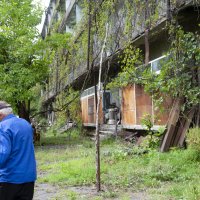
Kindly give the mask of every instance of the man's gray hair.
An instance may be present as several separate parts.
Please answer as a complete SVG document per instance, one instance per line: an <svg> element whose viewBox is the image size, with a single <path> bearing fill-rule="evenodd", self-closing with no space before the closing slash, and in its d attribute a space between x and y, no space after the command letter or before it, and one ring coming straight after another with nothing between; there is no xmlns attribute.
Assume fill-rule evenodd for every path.
<svg viewBox="0 0 200 200"><path fill-rule="evenodd" d="M10 106L9 108L5 108L0 110L0 114L7 115L14 113L13 112L12 108Z"/></svg>
<svg viewBox="0 0 200 200"><path fill-rule="evenodd" d="M0 101L0 114L7 115L12 114L13 113L13 109L12 109L11 105L4 101Z"/></svg>

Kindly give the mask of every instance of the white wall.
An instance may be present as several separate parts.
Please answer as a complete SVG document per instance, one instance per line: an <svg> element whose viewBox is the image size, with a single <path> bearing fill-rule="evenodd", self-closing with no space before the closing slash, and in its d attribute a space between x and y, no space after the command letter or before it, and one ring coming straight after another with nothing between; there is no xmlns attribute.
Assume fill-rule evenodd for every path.
<svg viewBox="0 0 200 200"><path fill-rule="evenodd" d="M70 1L72 0L66 0L66 10L67 10L70 4Z"/></svg>
<svg viewBox="0 0 200 200"><path fill-rule="evenodd" d="M76 23L80 22L81 19L83 14L82 15L82 11L81 7L77 4L76 5Z"/></svg>

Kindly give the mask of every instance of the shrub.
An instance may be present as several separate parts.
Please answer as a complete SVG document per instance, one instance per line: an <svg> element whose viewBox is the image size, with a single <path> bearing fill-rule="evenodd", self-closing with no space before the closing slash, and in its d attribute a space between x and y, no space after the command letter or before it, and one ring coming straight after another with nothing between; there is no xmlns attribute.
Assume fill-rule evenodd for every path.
<svg viewBox="0 0 200 200"><path fill-rule="evenodd" d="M190 129L187 135L186 140L187 143L189 148L190 148L200 151L200 128L193 128L191 129Z"/></svg>
<svg viewBox="0 0 200 200"><path fill-rule="evenodd" d="M146 128L147 132L147 135L140 145L143 149L150 150L155 149L159 147L160 140L160 136L163 134L164 130L165 129L159 129L158 131L154 131L152 130L153 126L153 120L151 115L150 114L146 114L141 120L142 125Z"/></svg>

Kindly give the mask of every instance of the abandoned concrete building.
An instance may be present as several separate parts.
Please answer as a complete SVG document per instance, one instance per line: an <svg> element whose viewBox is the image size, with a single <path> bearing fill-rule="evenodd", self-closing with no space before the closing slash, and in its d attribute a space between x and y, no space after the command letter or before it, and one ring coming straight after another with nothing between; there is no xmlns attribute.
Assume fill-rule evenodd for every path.
<svg viewBox="0 0 200 200"><path fill-rule="evenodd" d="M143 129L141 122L142 117L146 114L150 114L152 116L155 129L162 125L166 125L172 104L172 99L166 98L163 104L164 112L157 116L158 112L155 108L152 96L146 93L141 85L135 84L128 85L122 88L107 90L105 86L120 70L118 59L123 50L125 42L128 41L134 46L140 48L145 55L145 24L144 15L140 9L132 16L131 27L132 32L126 35L124 32L126 24L124 19L126 13L122 12L124 1L117 1L115 11L109 17L109 29L108 34L111 39L109 45L103 54L102 97L100 115L100 124L112 124L112 114L113 108L118 108L118 122L123 129ZM84 126L95 127L95 115L96 111L95 94L96 86L98 82L98 72L102 42L94 33L89 38L90 30L89 22L96 20L92 13L89 17L83 10L83 1L79 0L51 0L46 11L46 16L41 35L44 38L51 33L53 26L58 23L57 33L70 33L78 44L80 35L84 33L87 35L90 41L89 46L93 46L88 59L87 54L81 62L71 62L67 74L66 78L61 77L58 68L55 68L54 73L50 74L48 85L44 94L44 100L43 105L47 108L53 107L58 94L66 89L70 85L76 89L80 90L82 89L80 97L82 121ZM199 5L199 1L189 0L176 0L173 4L166 0L154 0L157 7L156 11L152 9L150 12L153 13L157 12L156 19L150 29L149 36L149 46L150 50L149 59L149 66L158 73L165 58L169 45L168 39L169 35L165 28L166 24L170 17L170 11L176 12L178 23L183 27L185 31L190 31L192 32L199 31L199 20L200 18L198 9ZM48 113L48 120L52 122L55 120L53 111ZM83 50L79 48L75 54L81 54ZM100 7L106 1L97 1ZM133 10L138 10L133 5ZM93 60L87 61L92 56ZM84 21L83 18L90 18ZM100 9L99 6L96 10Z"/></svg>

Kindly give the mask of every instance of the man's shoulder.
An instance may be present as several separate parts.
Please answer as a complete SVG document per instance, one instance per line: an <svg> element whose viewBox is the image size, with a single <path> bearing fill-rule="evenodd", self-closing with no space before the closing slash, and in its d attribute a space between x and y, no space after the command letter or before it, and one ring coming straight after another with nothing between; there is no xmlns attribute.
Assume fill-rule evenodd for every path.
<svg viewBox="0 0 200 200"><path fill-rule="evenodd" d="M6 127L11 127L15 126L16 127L21 125L29 127L31 127L31 124L26 120L22 118L16 117L18 116L14 116L11 118L6 119L8 120L3 121L0 123L0 127L3 127L8 126Z"/></svg>
<svg viewBox="0 0 200 200"><path fill-rule="evenodd" d="M22 118L17 117L12 119L17 123L19 123L29 126L31 126L31 124L26 120Z"/></svg>

